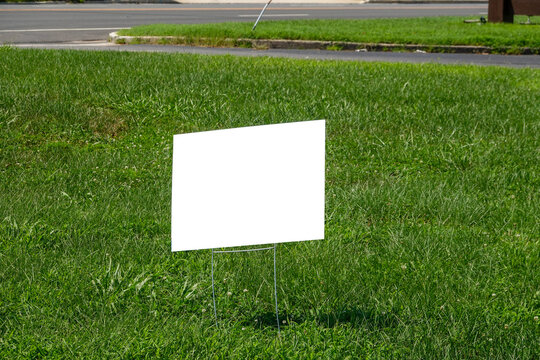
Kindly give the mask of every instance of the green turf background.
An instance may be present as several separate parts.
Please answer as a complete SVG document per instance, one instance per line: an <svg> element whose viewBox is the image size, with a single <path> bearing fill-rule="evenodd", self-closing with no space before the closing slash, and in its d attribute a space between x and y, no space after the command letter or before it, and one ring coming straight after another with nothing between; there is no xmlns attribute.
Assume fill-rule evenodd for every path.
<svg viewBox="0 0 540 360"><path fill-rule="evenodd" d="M540 309L540 208L539 135L540 77L538 70L489 67L363 63L134 53L18 50L0 47L0 333L0 358L276 358L280 359L403 358L533 359L539 357ZM279 337L274 326L272 290L272 258L265 253L222 255L215 261L220 328L215 328L211 302L209 251L170 253L170 188L172 135L177 133L323 118L327 120L326 240L278 245L278 289L282 331Z"/></svg>

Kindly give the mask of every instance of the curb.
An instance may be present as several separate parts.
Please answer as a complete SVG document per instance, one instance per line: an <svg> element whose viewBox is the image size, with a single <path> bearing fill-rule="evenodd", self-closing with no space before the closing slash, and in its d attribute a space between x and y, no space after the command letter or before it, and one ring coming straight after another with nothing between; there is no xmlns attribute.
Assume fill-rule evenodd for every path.
<svg viewBox="0 0 540 360"><path fill-rule="evenodd" d="M440 53L481 54L489 54L494 53L501 54L507 54L536 55L540 54L540 48L518 48L504 47L496 48L485 46L451 45L394 44L382 43L365 43L330 41L298 40L266 39L221 39L216 42L216 40L202 38L194 41L185 37L167 36L120 36L117 32L109 33L109 42L117 44L140 44L163 45L183 45L207 47L245 47L263 50L268 49L341 50L357 51L361 52L370 51L399 51Z"/></svg>

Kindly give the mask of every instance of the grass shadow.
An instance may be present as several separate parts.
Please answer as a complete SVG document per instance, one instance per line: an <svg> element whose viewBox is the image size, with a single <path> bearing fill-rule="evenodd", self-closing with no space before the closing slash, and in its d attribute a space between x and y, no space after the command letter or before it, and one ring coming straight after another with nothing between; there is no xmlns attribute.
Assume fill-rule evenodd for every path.
<svg viewBox="0 0 540 360"><path fill-rule="evenodd" d="M307 322L316 322L319 326L327 328L333 328L340 325L347 324L350 326L367 328L372 330L397 327L399 320L395 313L377 312L370 309L358 308L345 308L334 312L315 314L307 314L303 315L297 314L290 314L285 311L279 311L279 319L280 327L285 327L294 324L299 324ZM277 327L276 312L260 312L244 319L241 323L246 326L259 327Z"/></svg>
<svg viewBox="0 0 540 360"><path fill-rule="evenodd" d="M351 326L362 327L366 327L373 330L377 329L394 327L398 325L398 319L394 313L378 312L370 309L360 308L345 308L337 311L323 314L319 314L316 318L317 323L324 327L331 328L343 324L348 324Z"/></svg>

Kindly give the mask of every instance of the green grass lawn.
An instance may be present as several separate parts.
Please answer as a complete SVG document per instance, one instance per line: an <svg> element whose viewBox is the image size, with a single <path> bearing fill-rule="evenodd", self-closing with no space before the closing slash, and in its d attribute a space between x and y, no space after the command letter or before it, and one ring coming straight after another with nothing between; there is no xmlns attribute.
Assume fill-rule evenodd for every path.
<svg viewBox="0 0 540 360"><path fill-rule="evenodd" d="M165 24L143 25L119 31L119 35L144 36L173 36L184 37L186 43L199 43L205 39L208 44L219 43L225 39L236 39L241 38L341 41L346 42L437 45L478 45L494 47L525 47L540 48L539 26L524 26L516 23L523 17L519 17L515 24L493 23L481 24L477 23L469 24L463 22L468 17L427 17L422 18L373 19L365 20L310 20L264 21L260 22L255 32L251 31L253 23L235 22L208 24L180 25ZM533 17L533 22L537 22L538 17Z"/></svg>
<svg viewBox="0 0 540 360"><path fill-rule="evenodd" d="M18 50L0 47L0 343L0 358L235 358L240 359L401 358L532 359L540 357L540 238L540 71L489 67L362 63L139 53ZM210 275L210 250L170 253L170 209L172 134L311 119L327 119L326 240L278 245L278 289L282 331L277 337L273 313L271 253L220 254L216 259L219 329L214 324Z"/></svg>

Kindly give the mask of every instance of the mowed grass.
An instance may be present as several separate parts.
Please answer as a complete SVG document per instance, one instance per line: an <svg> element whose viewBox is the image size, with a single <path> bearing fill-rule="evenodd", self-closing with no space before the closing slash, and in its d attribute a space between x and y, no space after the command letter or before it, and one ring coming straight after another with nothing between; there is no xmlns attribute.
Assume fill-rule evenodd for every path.
<svg viewBox="0 0 540 360"><path fill-rule="evenodd" d="M253 22L234 22L203 24L161 24L143 25L119 31L119 35L142 36L173 36L182 37L186 43L199 43L205 39L207 43L219 43L225 39L279 39L336 41L347 42L437 45L477 45L497 48L506 47L523 47L540 48L539 28L535 25L529 26L519 25L518 21L524 21L523 17L517 17L516 24L496 23L464 23L464 19L479 19L479 15L469 17L436 17L350 20L325 20L321 19L307 20L261 21L254 32L251 31ZM536 23L540 17L532 17L532 22Z"/></svg>
<svg viewBox="0 0 540 360"><path fill-rule="evenodd" d="M278 359L405 358L530 359L539 358L540 310L540 155L539 151L540 73L536 70L486 67L337 62L163 54L21 50L1 48L0 71L0 358L267 358ZM209 250L170 253L170 213L172 134L302 120L327 119L326 240L278 244L277 258L279 310L283 323L278 337L273 310L272 253L222 254L216 256L216 287L219 327L215 326L212 305Z"/></svg>

